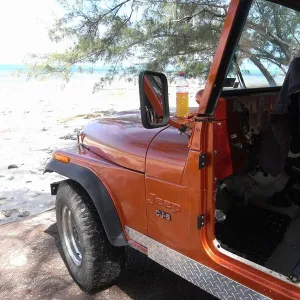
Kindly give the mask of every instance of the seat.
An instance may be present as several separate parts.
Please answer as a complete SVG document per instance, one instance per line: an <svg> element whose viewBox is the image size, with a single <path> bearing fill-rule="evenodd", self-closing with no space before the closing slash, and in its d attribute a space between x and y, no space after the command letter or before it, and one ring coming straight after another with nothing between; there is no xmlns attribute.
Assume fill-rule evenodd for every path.
<svg viewBox="0 0 300 300"><path fill-rule="evenodd" d="M275 193L273 197L269 200L269 204L280 207L286 207L290 206L293 202L300 206L300 201L299 197L298 192L294 190L293 186L298 182L300 182L300 156L296 157L287 157L284 167L284 171L288 174L290 178L282 191ZM299 109L300 93L295 93L291 98L291 106L293 106L291 110L290 117L291 134L290 153L295 154L300 154L300 114Z"/></svg>
<svg viewBox="0 0 300 300"><path fill-rule="evenodd" d="M284 171L286 161L290 152L294 153L300 153L300 130L299 132L300 124L299 104L300 84L300 57L294 59L290 64L289 69L280 92L273 112L270 114L269 127L265 135L260 155L260 165L266 172L274 177L276 177Z"/></svg>

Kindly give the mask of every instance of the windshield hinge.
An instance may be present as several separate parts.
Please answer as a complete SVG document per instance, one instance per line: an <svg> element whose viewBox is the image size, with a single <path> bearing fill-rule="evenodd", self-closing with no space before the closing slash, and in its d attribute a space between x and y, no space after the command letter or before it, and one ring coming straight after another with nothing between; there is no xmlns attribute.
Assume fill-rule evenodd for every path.
<svg viewBox="0 0 300 300"><path fill-rule="evenodd" d="M211 115L197 114L194 119L197 122L201 122L205 123L208 122L212 122L214 121L214 117L210 116Z"/></svg>
<svg viewBox="0 0 300 300"><path fill-rule="evenodd" d="M205 224L205 218L204 214L200 214L202 215L198 216L197 221L197 229L200 230Z"/></svg>
<svg viewBox="0 0 300 300"><path fill-rule="evenodd" d="M199 168L200 170L206 167L208 162L208 158L207 160L208 157L206 153L202 153L199 157Z"/></svg>

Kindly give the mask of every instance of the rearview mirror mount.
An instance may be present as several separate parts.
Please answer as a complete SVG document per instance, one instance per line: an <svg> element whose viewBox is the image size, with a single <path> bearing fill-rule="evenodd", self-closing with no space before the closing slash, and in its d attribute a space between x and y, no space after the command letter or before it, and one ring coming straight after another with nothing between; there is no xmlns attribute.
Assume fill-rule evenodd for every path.
<svg viewBox="0 0 300 300"><path fill-rule="evenodd" d="M140 73L139 78L140 105L142 123L145 128L149 129L163 127L168 125L170 116L169 112L168 89L168 84L166 76L162 73L155 72L149 71L144 71Z"/></svg>

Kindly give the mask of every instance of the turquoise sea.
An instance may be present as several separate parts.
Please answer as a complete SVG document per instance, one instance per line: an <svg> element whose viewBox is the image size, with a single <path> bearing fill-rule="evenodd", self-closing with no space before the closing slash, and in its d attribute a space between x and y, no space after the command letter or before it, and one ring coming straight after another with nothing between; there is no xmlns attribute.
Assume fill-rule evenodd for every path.
<svg viewBox="0 0 300 300"><path fill-rule="evenodd" d="M6 84L17 83L22 83L27 82L27 78L26 74L28 70L25 65L19 64L0 64L0 85ZM105 75L108 72L109 68L108 66L84 66L78 67L80 66L74 66L71 71L72 71L72 81L77 80L91 80L91 79L95 82L101 77ZM50 76L49 79L56 80L58 78ZM91 71L92 68L92 73Z"/></svg>
<svg viewBox="0 0 300 300"><path fill-rule="evenodd" d="M88 72L92 69L91 68L93 69L93 73L104 73L108 71L110 67L106 66L75 66L72 68L72 72L80 72L80 67L83 72ZM19 71L27 71L25 65L17 64L0 64L0 73L11 73Z"/></svg>
<svg viewBox="0 0 300 300"><path fill-rule="evenodd" d="M90 65L92 66L76 66L72 67L72 72L77 73L81 73L82 71L85 73L89 73L92 68L94 74L95 73L105 73L109 70L110 66L94 66ZM18 71L27 71L26 66L21 64L0 64L0 73L12 73ZM261 76L261 73L257 70L250 70L249 73L245 74L247 76Z"/></svg>
<svg viewBox="0 0 300 300"><path fill-rule="evenodd" d="M26 74L27 70L25 65L19 64L0 64L0 83L17 82L21 82L26 80ZM110 66L74 66L71 70L73 74L72 80L91 80L97 81L101 77L105 75L109 70ZM248 87L258 87L268 86L268 83L262 74L258 70L250 69L247 73L243 74L244 79ZM274 77L278 85L282 84L284 76L280 75ZM23 76L14 76L20 71Z"/></svg>

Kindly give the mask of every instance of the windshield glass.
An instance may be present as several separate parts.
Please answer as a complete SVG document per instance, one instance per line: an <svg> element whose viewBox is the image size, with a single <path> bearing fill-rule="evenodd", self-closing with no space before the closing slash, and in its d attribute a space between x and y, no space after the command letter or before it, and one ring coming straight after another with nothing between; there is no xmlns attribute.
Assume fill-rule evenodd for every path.
<svg viewBox="0 0 300 300"><path fill-rule="evenodd" d="M277 86L281 86L287 72L289 64L294 57L300 56L300 12L288 8L274 3L260 0L254 0L243 32L230 70L228 74L224 89L233 88L257 88Z"/></svg>

